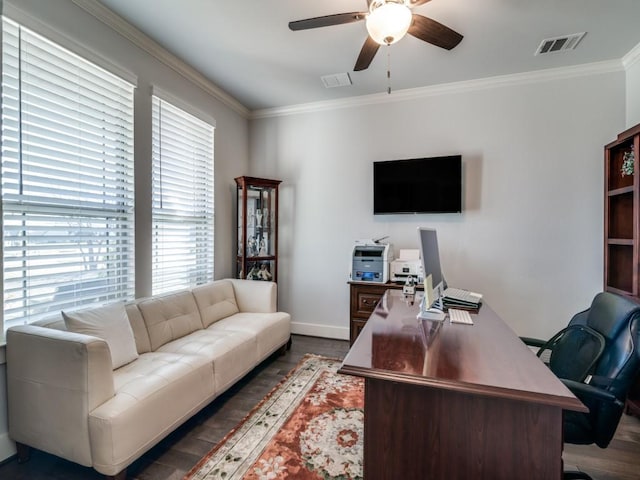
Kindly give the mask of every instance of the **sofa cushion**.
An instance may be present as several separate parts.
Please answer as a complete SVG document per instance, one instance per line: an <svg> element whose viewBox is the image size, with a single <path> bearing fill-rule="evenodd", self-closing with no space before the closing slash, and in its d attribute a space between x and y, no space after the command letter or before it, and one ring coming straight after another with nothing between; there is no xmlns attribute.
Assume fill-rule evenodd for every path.
<svg viewBox="0 0 640 480"><path fill-rule="evenodd" d="M85 334L103 339L108 345L110 350L113 370L134 361L138 356L134 337L124 304L120 303L114 303L105 306L72 312L62 312L67 330L72 332Z"/></svg>
<svg viewBox="0 0 640 480"><path fill-rule="evenodd" d="M253 335L256 339L257 357L257 362L264 359L289 340L290 336L290 315L284 312L266 313L243 313L241 312L221 320L210 326L207 331L220 331L243 332Z"/></svg>
<svg viewBox="0 0 640 480"><path fill-rule="evenodd" d="M197 287L192 290L195 299L205 328L219 320L239 312L238 306L236 300L233 285L229 280L220 280Z"/></svg>
<svg viewBox="0 0 640 480"><path fill-rule="evenodd" d="M209 360L204 357L167 353L149 352L142 355L135 361L114 372L115 396L89 413L89 430L93 464L95 470L113 476L128 465L214 398L213 369Z"/></svg>
<svg viewBox="0 0 640 480"><path fill-rule="evenodd" d="M257 346L256 336L249 332L222 330L212 331L208 329L195 331L189 335L168 343L161 347L157 352L164 352L184 355L203 356L212 364L214 376L214 383L217 396L218 395L247 373L258 363Z"/></svg>
<svg viewBox="0 0 640 480"><path fill-rule="evenodd" d="M145 353L151 351L151 347L147 329L140 311L134 301L125 305L125 307L133 333L137 350L139 354Z"/></svg>
<svg viewBox="0 0 640 480"><path fill-rule="evenodd" d="M190 290L173 294L156 297L139 302L138 307L146 325L149 336L152 351L155 351L163 345L171 341L182 337L204 327L194 298Z"/></svg>

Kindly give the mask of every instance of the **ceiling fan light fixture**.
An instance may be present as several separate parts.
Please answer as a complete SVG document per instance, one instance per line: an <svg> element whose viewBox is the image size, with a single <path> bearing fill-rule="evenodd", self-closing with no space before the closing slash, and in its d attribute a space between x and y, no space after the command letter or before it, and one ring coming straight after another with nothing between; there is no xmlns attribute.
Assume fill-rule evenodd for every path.
<svg viewBox="0 0 640 480"><path fill-rule="evenodd" d="M374 41L381 45L390 45L400 40L407 32L411 24L412 18L412 14L410 8L402 1L398 2L391 0L373 1L371 5L371 10L366 19L366 27L369 34Z"/></svg>

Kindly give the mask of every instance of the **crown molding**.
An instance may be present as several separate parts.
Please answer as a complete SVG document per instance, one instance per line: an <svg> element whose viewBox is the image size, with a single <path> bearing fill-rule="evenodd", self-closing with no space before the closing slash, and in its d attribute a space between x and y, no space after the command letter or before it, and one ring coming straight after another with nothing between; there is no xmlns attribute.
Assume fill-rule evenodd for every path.
<svg viewBox="0 0 640 480"><path fill-rule="evenodd" d="M215 85L203 75L178 57L170 53L149 37L129 23L124 19L95 0L72 0L73 3L157 59L236 112L245 118L249 118L250 112L244 105Z"/></svg>
<svg viewBox="0 0 640 480"><path fill-rule="evenodd" d="M628 52L622 59L623 64L625 69L629 69L638 62L640 61L640 42L635 47Z"/></svg>
<svg viewBox="0 0 640 480"><path fill-rule="evenodd" d="M623 71L623 65L621 60L614 60L574 66L542 70L477 79L395 91L390 95L386 93L380 93L337 100L324 101L258 110L253 111L250 115L250 119L256 119L285 116L306 113L387 103L392 103L442 95L464 93L482 90L535 83Z"/></svg>

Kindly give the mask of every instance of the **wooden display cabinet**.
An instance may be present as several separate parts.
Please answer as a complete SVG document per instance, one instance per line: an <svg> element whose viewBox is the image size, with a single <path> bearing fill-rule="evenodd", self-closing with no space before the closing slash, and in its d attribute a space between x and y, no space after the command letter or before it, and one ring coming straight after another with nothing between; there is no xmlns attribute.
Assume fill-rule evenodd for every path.
<svg viewBox="0 0 640 480"><path fill-rule="evenodd" d="M640 124L619 134L617 140L605 146L605 158L604 263L604 285L606 291L626 296L636 301L640 301L640 174L639 166L640 144ZM640 377L630 391L626 405L626 412L640 417ZM622 169L625 155L632 151L635 155L632 175L622 175Z"/></svg>
<svg viewBox="0 0 640 480"><path fill-rule="evenodd" d="M604 280L605 290L615 293L640 299L639 281L640 264L639 260L640 236L640 194L639 189L638 156L640 149L640 124L619 134L617 140L605 146L605 161L604 258ZM622 168L625 156L631 151L635 152L634 173L630 175L623 175Z"/></svg>
<svg viewBox="0 0 640 480"><path fill-rule="evenodd" d="M278 251L278 187L282 181L244 176L235 178L237 189L237 247L236 270L237 278L256 280L277 281Z"/></svg>

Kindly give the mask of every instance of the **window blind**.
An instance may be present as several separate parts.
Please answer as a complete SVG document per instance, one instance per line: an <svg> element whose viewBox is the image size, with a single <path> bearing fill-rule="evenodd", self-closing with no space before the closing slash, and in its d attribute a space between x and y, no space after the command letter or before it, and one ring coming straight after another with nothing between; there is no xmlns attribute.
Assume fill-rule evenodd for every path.
<svg viewBox="0 0 640 480"><path fill-rule="evenodd" d="M132 298L134 294L134 235L133 220L134 198L133 167L133 86L110 73L3 17L2 34L2 203L4 327L33 321L64 309L116 300Z"/></svg>
<svg viewBox="0 0 640 480"><path fill-rule="evenodd" d="M152 294L157 294L188 288L213 280L214 224L213 180L213 153L214 127L156 96L152 97L153 122L153 150L152 263Z"/></svg>

